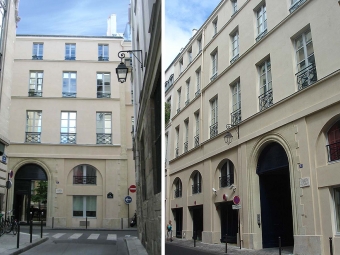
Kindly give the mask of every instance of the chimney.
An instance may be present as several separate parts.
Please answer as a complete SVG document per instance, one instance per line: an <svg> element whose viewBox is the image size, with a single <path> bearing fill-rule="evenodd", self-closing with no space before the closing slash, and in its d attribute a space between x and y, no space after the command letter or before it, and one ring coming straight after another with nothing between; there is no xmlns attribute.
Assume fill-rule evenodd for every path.
<svg viewBox="0 0 340 255"><path fill-rule="evenodd" d="M198 29L193 28L195 29L192 29L192 37L196 34L197 30Z"/></svg>
<svg viewBox="0 0 340 255"><path fill-rule="evenodd" d="M112 14L108 17L107 22L107 36L112 36L112 35L117 33L116 28L116 14Z"/></svg>

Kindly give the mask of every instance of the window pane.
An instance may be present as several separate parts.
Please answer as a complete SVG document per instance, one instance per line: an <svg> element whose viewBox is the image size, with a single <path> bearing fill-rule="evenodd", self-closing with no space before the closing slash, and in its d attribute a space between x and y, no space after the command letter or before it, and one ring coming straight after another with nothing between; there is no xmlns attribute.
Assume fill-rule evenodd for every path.
<svg viewBox="0 0 340 255"><path fill-rule="evenodd" d="M91 217L96 217L96 196L87 196L86 199L86 216Z"/></svg>
<svg viewBox="0 0 340 255"><path fill-rule="evenodd" d="M73 196L73 216L83 216L83 196Z"/></svg>
<svg viewBox="0 0 340 255"><path fill-rule="evenodd" d="M334 191L335 206L336 216L336 231L339 232L340 232L340 188L336 188Z"/></svg>
<svg viewBox="0 0 340 255"><path fill-rule="evenodd" d="M297 53L297 62L300 62L305 59L304 52L304 48L301 48Z"/></svg>
<svg viewBox="0 0 340 255"><path fill-rule="evenodd" d="M296 49L298 49L303 46L303 42L302 35L300 36L296 39Z"/></svg>
<svg viewBox="0 0 340 255"><path fill-rule="evenodd" d="M307 56L309 56L313 54L314 54L313 45L313 44L311 41L308 45L307 43Z"/></svg>
<svg viewBox="0 0 340 255"><path fill-rule="evenodd" d="M76 113L74 112L70 112L70 119L76 119Z"/></svg>

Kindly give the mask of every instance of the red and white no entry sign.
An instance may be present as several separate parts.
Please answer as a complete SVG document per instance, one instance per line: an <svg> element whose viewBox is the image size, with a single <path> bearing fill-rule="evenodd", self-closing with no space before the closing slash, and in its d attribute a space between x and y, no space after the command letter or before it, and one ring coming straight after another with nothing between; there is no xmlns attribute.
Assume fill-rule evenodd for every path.
<svg viewBox="0 0 340 255"><path fill-rule="evenodd" d="M240 197L238 196L234 196L233 201L235 205L238 205L240 202Z"/></svg>
<svg viewBox="0 0 340 255"><path fill-rule="evenodd" d="M136 191L136 185L130 185L129 190L131 193L135 193Z"/></svg>

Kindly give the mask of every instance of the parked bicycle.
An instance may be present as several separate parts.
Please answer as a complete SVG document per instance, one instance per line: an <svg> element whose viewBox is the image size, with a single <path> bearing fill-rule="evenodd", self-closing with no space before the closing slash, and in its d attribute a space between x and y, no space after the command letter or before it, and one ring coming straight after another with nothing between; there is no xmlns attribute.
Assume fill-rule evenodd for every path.
<svg viewBox="0 0 340 255"><path fill-rule="evenodd" d="M4 222L4 231L7 233L11 233L9 232L13 231L13 235L16 235L18 230L18 224L16 218L15 220L13 214L12 216L8 216L6 220ZM8 215L9 214L13 211L11 210L12 211L8 211Z"/></svg>
<svg viewBox="0 0 340 255"><path fill-rule="evenodd" d="M4 223L3 214L0 213L0 238L5 232L5 227Z"/></svg>

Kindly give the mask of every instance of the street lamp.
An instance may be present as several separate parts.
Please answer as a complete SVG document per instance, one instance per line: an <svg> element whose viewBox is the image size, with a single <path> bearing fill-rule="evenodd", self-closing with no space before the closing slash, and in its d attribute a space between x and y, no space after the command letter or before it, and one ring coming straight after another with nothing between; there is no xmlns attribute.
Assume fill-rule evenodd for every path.
<svg viewBox="0 0 340 255"><path fill-rule="evenodd" d="M141 69L143 70L143 69L142 50L131 50L127 51L120 51L118 54L118 56L121 60L121 62L116 69L116 71L117 77L119 82L124 83L126 80L128 69L124 63L123 60L124 57L125 59L125 53L132 53L141 65ZM133 53L135 52L139 52L141 55L141 60Z"/></svg>
<svg viewBox="0 0 340 255"><path fill-rule="evenodd" d="M231 132L228 131L225 135L224 138L226 144L227 142L228 146L232 141L233 135L232 136ZM228 130L234 127L236 128L237 126L237 130L236 131L238 135L238 140L239 138L239 126L237 125L227 124L226 126L227 130Z"/></svg>

